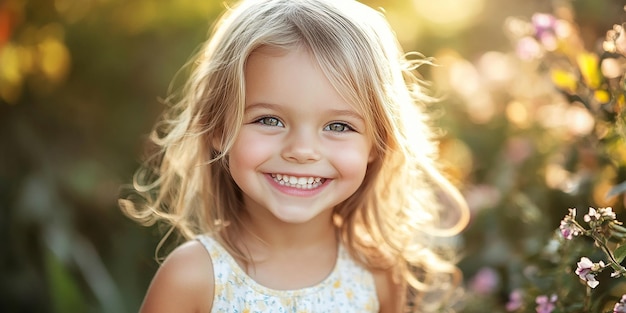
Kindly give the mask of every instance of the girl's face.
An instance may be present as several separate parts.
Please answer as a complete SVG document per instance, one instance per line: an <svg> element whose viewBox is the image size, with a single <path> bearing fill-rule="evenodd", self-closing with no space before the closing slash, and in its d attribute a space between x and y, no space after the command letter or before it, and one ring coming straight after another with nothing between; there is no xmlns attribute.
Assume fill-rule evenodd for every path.
<svg viewBox="0 0 626 313"><path fill-rule="evenodd" d="M357 190L363 181L368 164L373 160L372 141L366 134L366 122L361 115L337 93L309 52L302 48L287 50L265 47L254 52L249 58L245 69L246 95L243 125L228 156L231 175L243 192L245 208L251 216L264 216L288 223L305 223L319 216L326 218L330 216L333 207L345 200Z"/></svg>

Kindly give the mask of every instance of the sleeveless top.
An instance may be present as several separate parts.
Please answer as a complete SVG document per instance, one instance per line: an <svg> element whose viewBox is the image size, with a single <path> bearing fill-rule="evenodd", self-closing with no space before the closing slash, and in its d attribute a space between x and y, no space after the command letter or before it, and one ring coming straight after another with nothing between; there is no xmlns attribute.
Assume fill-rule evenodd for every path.
<svg viewBox="0 0 626 313"><path fill-rule="evenodd" d="M338 256L334 269L324 280L317 285L295 290L277 290L266 287L256 282L248 275L244 271L223 246L208 235L201 235L195 238L201 242L208 252L213 264L215 292L213 299L212 312L246 313L275 312L283 313L328 312L346 313L353 312L379 312L379 305L373 275L367 270L353 260L347 251L339 244Z"/></svg>

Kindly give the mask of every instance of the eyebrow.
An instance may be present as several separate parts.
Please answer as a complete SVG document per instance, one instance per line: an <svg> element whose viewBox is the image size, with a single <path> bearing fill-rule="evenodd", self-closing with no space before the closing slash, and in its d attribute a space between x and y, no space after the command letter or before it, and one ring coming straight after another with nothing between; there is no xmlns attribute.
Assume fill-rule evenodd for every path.
<svg viewBox="0 0 626 313"><path fill-rule="evenodd" d="M246 111L254 109L268 109L277 110L278 106L278 105L268 103L260 102L259 103L255 103L248 105L245 106L244 110Z"/></svg>
<svg viewBox="0 0 626 313"><path fill-rule="evenodd" d="M338 115L341 116L346 116L354 118L364 123L365 121L363 117L359 114L356 112L352 110L331 110L330 113L334 116Z"/></svg>
<svg viewBox="0 0 626 313"><path fill-rule="evenodd" d="M365 120L360 114L353 110L341 110L338 109L334 110L328 110L329 115L336 116L345 116L357 119L362 122L365 122ZM245 111L256 109L268 109L280 111L280 106L275 104L261 102L257 103L253 103L245 107Z"/></svg>

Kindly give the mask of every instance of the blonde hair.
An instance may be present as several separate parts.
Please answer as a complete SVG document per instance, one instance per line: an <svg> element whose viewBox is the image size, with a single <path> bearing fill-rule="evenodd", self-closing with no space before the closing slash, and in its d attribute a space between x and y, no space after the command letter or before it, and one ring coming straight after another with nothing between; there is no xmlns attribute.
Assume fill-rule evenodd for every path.
<svg viewBox="0 0 626 313"><path fill-rule="evenodd" d="M268 46L289 49L302 46L309 50L337 91L350 103L354 104L369 124L367 132L373 139L376 160L369 165L364 181L357 191L334 209L337 224L343 243L355 259L372 269L395 269L396 277L407 282L415 296L408 300L412 310L427 311L427 303L435 303L434 299L419 301L430 290L450 290L458 283L459 275L452 254L435 244L436 238L456 235L468 221L467 208L459 192L442 174L436 165L437 150L432 132L422 106L430 100L423 91L423 84L414 73L416 67L428 61L421 58L410 60L403 53L390 27L382 14L358 2L349 0L245 0L226 12L216 24L213 32L193 63L193 70L180 98L164 116L151 135L151 141L160 149L134 176L134 189L145 201L119 200L123 210L130 216L148 225L164 220L188 239L202 233L214 233L234 255L246 260L245 254L235 246L233 235L246 228L238 219L242 204L241 191L229 175L226 157L242 125L245 95L244 66L249 55L258 48ZM451 217L457 219L453 226L446 226L445 220Z"/></svg>

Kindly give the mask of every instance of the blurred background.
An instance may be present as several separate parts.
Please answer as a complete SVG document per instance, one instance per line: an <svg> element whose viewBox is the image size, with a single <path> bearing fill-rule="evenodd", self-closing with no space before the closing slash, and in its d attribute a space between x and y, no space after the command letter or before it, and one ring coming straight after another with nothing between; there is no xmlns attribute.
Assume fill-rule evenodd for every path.
<svg viewBox="0 0 626 313"><path fill-rule="evenodd" d="M161 235L157 228L144 228L127 219L117 207L120 186L130 182L142 155L142 145L163 107L159 99L165 98L175 75L206 38L211 24L231 1L205 0L0 0L0 193L0 251L0 312L136 312L157 265L154 252ZM432 109L442 130L441 150L450 174L466 195L472 209L472 223L457 240L463 255L460 263L467 285L467 302L459 309L465 312L505 312L510 292L522 284L526 264L542 253L569 207L612 206L619 213L624 212L624 197L605 197L612 187L626 180L626 149L622 140L608 141L605 132L615 125L597 118L584 100L575 103L553 85L569 86L567 79L546 72L545 55L550 52L550 43L537 40L523 45L534 12L550 13L569 23L558 38L574 38L576 49L596 51L612 26L626 21L623 0L388 0L365 0L367 4L384 9L404 48L434 58L439 66L419 69L443 100Z"/></svg>

